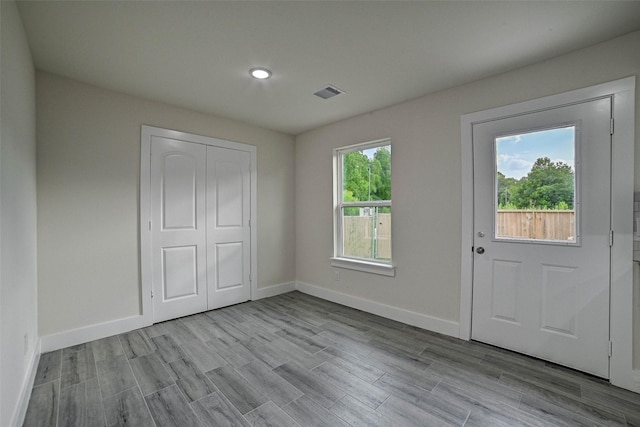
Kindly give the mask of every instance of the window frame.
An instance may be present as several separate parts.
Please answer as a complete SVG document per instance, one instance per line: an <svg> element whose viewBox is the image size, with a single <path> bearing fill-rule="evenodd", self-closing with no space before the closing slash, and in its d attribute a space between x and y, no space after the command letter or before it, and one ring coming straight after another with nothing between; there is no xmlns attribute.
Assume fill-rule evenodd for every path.
<svg viewBox="0 0 640 427"><path fill-rule="evenodd" d="M395 266L393 262L393 249L390 261L383 261L366 258L344 256L343 217L342 213L344 208L353 207L388 207L392 210L392 200L387 200L344 202L343 191L343 161L344 155L354 152L392 145L390 138L376 140L335 148L333 152L333 177L334 181L333 190L333 212L334 234L333 239L334 246L333 255L330 260L333 267L342 268L395 277Z"/></svg>
<svg viewBox="0 0 640 427"><path fill-rule="evenodd" d="M580 174L581 166L580 156L581 146L581 120L563 122L545 126L531 128L495 135L492 146L493 151L494 173L494 201L492 242L545 245L581 247L581 206L580 202L581 172ZM497 231L498 217L498 180L497 176L498 172L498 148L497 140L505 137L550 131L558 129L570 128L574 127L573 138L573 162L574 184L574 202L573 206L574 216L574 240L535 239L518 237L499 236Z"/></svg>

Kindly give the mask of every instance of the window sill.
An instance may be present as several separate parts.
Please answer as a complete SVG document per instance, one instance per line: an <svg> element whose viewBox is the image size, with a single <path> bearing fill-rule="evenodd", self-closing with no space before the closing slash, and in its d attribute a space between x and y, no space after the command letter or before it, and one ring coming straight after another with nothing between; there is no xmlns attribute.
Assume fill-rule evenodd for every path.
<svg viewBox="0 0 640 427"><path fill-rule="evenodd" d="M389 264L379 263L368 261L346 258L330 257L332 267L335 267L359 271L369 273L388 276L395 277L395 266Z"/></svg>

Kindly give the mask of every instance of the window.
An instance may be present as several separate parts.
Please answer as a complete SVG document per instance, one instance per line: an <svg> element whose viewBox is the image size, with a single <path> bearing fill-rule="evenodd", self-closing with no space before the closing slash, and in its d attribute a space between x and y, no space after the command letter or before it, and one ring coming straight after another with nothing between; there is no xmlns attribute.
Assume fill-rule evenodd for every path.
<svg viewBox="0 0 640 427"><path fill-rule="evenodd" d="M494 144L496 157L496 199L494 214L495 240L526 241L532 243L579 244L577 199L575 166L577 125L565 125L559 127L512 134L495 138Z"/></svg>
<svg viewBox="0 0 640 427"><path fill-rule="evenodd" d="M391 232L391 143L389 139L337 148L334 152L335 169L334 178L334 256L331 261L334 266L393 276Z"/></svg>

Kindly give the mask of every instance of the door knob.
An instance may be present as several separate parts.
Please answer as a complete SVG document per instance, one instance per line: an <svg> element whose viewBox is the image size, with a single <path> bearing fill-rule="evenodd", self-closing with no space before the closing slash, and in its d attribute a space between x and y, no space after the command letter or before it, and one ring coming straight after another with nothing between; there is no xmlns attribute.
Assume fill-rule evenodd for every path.
<svg viewBox="0 0 640 427"><path fill-rule="evenodd" d="M483 254L485 251L486 250L482 247L478 247L476 250L477 253L479 254Z"/></svg>

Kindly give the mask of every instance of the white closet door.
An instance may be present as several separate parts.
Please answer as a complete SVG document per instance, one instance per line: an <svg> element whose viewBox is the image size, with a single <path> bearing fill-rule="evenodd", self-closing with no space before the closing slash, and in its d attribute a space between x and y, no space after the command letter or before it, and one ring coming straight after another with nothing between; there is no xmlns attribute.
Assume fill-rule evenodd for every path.
<svg viewBox="0 0 640 427"><path fill-rule="evenodd" d="M154 323L207 310L206 267L206 224L205 217L206 181L206 146L154 136L151 142L151 210L152 278Z"/></svg>
<svg viewBox="0 0 640 427"><path fill-rule="evenodd" d="M209 146L207 152L207 241L208 289L208 308L213 309L250 300L250 261L251 257L250 244L250 165L251 157L249 152Z"/></svg>

